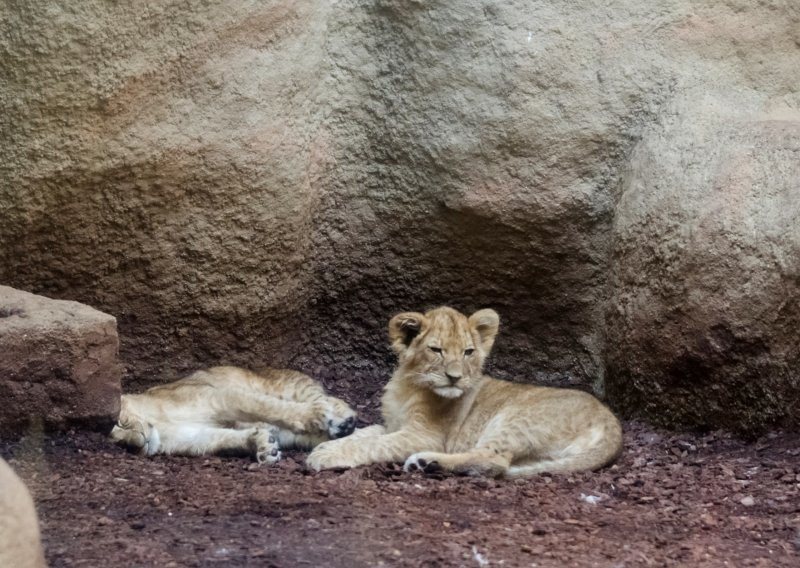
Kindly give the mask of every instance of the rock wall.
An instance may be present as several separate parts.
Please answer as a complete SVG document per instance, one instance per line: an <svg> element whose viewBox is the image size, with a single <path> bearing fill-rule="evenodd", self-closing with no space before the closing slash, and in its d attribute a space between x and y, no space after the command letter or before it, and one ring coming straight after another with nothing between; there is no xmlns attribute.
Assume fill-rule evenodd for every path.
<svg viewBox="0 0 800 568"><path fill-rule="evenodd" d="M782 238L743 240L759 250L754 272L767 271L770 253L784 258L782 277L762 293L761 309L781 306L783 323L763 323L749 307L741 309L744 253L726 265L736 233L710 223L729 184L742 197L725 211L732 224L750 218L758 228L795 219L778 204L800 201L790 146L800 106L800 9L792 1L668 0L651 6L632 0L570 2L489 1L167 2L133 6L94 1L59 7L42 0L12 5L0 22L0 76L6 86L0 95L0 208L0 281L40 293L85 301L118 317L129 388L142 388L199 365L217 363L290 365L332 380L331 387L371 401L393 364L383 330L393 312L449 304L464 311L493 306L504 319L491 370L500 376L607 388L618 410L671 424L750 429L787 420L796 396L798 347L786 334L800 310L794 301L781 302L797 285L797 224L787 224ZM758 397L757 419L723 419L724 412L684 404L688 395L667 387L685 351L687 326L700 335L718 324L746 343L758 334L763 346L756 364L737 346L703 358L705 366L684 373L694 396L711 397L718 408ZM688 305L663 290L696 288L710 314L696 320L674 319L675 330L657 326L647 318ZM706 226L705 237L680 237L694 252L677 260L655 254L672 243L669 230L687 231L694 222ZM742 159L729 144L748 156L750 145L765 153L751 158L756 177L727 177L717 170ZM736 392L744 381L756 386L743 399L719 391ZM698 261L714 272L701 277L694 271ZM705 284L716 279L731 287L717 291Z"/></svg>
<svg viewBox="0 0 800 568"><path fill-rule="evenodd" d="M615 220L612 271L613 290L608 317L608 394L617 404L637 416L681 427L722 427L758 431L800 410L800 352L797 333L800 328L800 133L800 116L782 112L765 113L759 93L736 97L704 91L676 100L647 132L631 158L618 203ZM665 182L670 191L659 190Z"/></svg>
<svg viewBox="0 0 800 568"><path fill-rule="evenodd" d="M198 8L189 2L153 2L143 6L94 2L66 6L44 1L20 4L4 18L3 76L5 80L2 161L8 165L0 190L6 221L0 228L3 256L0 281L40 293L84 301L116 315L125 340L121 349L135 383L151 384L174 371L228 358L258 358L288 363L288 354L297 350L295 321L313 296L313 256L310 249L324 173L332 159L329 136L321 123L330 106L324 99L326 15L310 3L223 2Z"/></svg>

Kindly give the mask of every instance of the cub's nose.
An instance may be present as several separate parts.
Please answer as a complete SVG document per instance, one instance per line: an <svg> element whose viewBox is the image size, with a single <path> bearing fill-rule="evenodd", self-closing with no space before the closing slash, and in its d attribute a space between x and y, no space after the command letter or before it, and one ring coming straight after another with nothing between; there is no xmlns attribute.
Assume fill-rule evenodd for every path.
<svg viewBox="0 0 800 568"><path fill-rule="evenodd" d="M451 385L455 385L462 377L462 373L449 372L445 372L446 376L448 379Z"/></svg>

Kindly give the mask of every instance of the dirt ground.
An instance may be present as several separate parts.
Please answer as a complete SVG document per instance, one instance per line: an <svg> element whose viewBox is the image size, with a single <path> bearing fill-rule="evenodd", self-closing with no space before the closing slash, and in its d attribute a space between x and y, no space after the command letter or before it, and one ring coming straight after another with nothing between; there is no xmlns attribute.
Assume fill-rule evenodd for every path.
<svg viewBox="0 0 800 568"><path fill-rule="evenodd" d="M598 473L544 476L524 481L491 480L403 473L397 465L367 467L344 472L313 473L305 468L302 453L290 454L275 468L258 467L245 458L140 458L114 446L99 433L75 432L54 436L33 436L0 443L0 452L30 485L40 513L46 553L50 566L262 566L269 567L320 566L340 567L383 566L800 566L800 434L774 433L749 445L727 434L678 435L655 431L640 424L627 423L625 452L617 464Z"/></svg>

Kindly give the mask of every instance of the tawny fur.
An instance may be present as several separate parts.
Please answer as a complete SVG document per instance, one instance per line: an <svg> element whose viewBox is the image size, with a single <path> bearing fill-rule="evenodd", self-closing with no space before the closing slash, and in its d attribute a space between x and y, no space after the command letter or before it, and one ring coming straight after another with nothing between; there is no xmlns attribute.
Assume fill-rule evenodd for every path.
<svg viewBox="0 0 800 568"><path fill-rule="evenodd" d="M296 371L267 369L257 372L235 367L216 367L200 371L175 382L152 388L142 394L122 395L120 418L111 433L111 438L144 454L201 455L228 452L251 454L259 463L274 464L280 459L280 450L290 448L309 449L326 440L348 435L355 429L356 414L344 401L326 394L321 385L309 377Z"/></svg>
<svg viewBox="0 0 800 568"><path fill-rule="evenodd" d="M307 461L314 469L345 468L377 462L404 461L406 470L444 470L471 475L526 477L545 471L556 472L597 469L614 461L621 451L622 435L619 422L609 409L591 395L581 391L532 386L502 381L483 375L482 366L493 345L499 326L499 317L492 309L481 310L469 317L445 306L425 313L405 313L395 316L389 323L389 334L400 364L383 392L382 409L385 426L374 426L357 431L347 438L322 443L309 456Z"/></svg>
<svg viewBox="0 0 800 568"><path fill-rule="evenodd" d="M4 567L25 568L41 568L45 566L44 556L40 540L40 534L38 521L33 501L25 485L4 460L0 459L0 566Z"/></svg>

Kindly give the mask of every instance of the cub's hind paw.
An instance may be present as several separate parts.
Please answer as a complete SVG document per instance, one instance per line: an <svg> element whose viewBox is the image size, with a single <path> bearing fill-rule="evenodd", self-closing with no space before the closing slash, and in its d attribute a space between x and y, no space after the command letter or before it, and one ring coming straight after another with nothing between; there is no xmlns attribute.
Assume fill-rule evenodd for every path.
<svg viewBox="0 0 800 568"><path fill-rule="evenodd" d="M265 465L269 466L274 465L280 460L282 456L280 451L276 447L268 450L258 451L256 453L256 461L261 465Z"/></svg>
<svg viewBox="0 0 800 568"><path fill-rule="evenodd" d="M253 435L252 442L255 448L255 457L257 462L262 465L266 465L270 466L276 464L281 458L281 453L278 444L278 435L276 430L257 429Z"/></svg>
<svg viewBox="0 0 800 568"><path fill-rule="evenodd" d="M407 472L413 472L420 471L424 473L433 473L441 471L442 467L437 460L437 455L430 453L423 452L421 453L414 454L405 461L403 469Z"/></svg>
<svg viewBox="0 0 800 568"><path fill-rule="evenodd" d="M327 430L330 437L334 439L344 437L352 434L355 429L356 423L356 418L354 415L346 418L332 418L328 419L327 426L328 426Z"/></svg>

